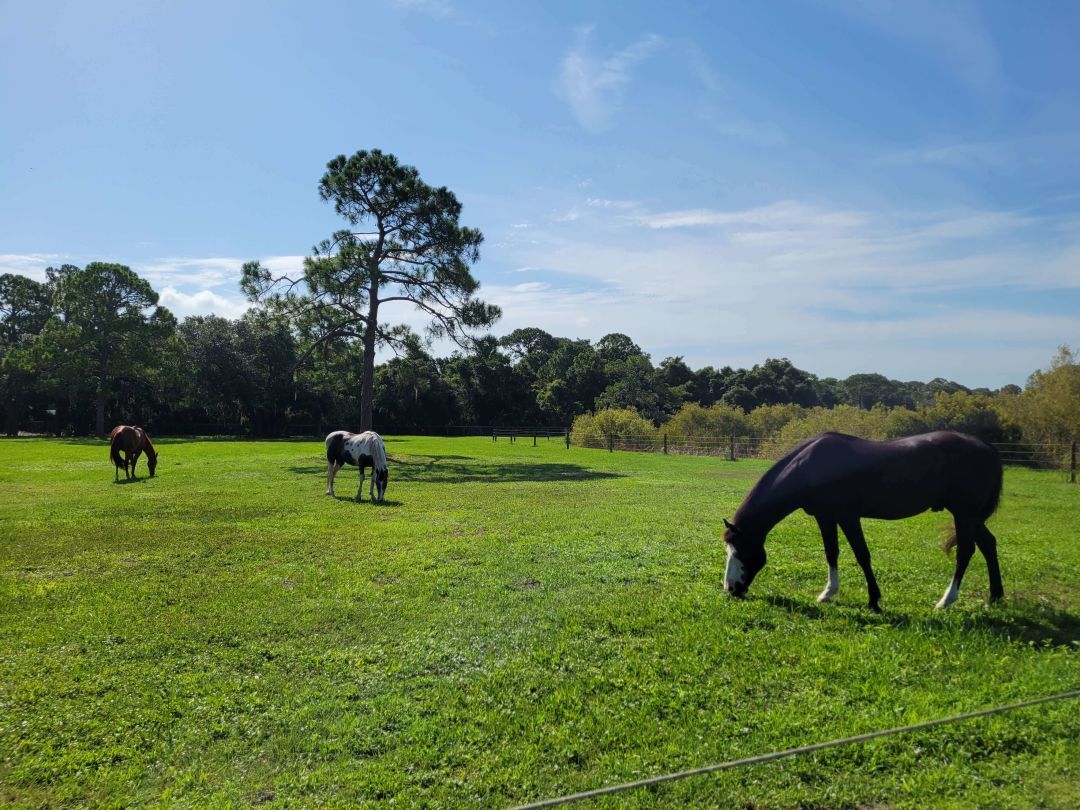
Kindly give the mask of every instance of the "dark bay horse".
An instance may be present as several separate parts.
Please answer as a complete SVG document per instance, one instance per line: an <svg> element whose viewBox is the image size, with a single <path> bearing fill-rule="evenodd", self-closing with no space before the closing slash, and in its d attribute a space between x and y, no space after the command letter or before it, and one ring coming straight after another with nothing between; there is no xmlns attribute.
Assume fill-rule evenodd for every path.
<svg viewBox="0 0 1080 810"><path fill-rule="evenodd" d="M110 432L110 457L116 469L115 481L119 480L118 475L120 467L125 469L125 479L134 479L136 466L140 455L145 452L150 476L154 477L157 461L157 454L147 434L141 427L135 426L118 425Z"/></svg>
<svg viewBox="0 0 1080 810"><path fill-rule="evenodd" d="M345 464L359 467L360 483L354 500L359 503L362 499L362 489L364 484L366 467L372 467L372 480L369 492L369 499L374 503L376 496L374 490L378 489L378 501L384 501L386 487L388 483L388 465L383 439L376 433L371 431L355 434L342 430L330 433L325 440L328 467L327 472L328 491L326 495L334 496L334 479L338 470Z"/></svg>
<svg viewBox="0 0 1080 810"><path fill-rule="evenodd" d="M884 442L869 441L837 433L825 433L805 442L773 465L750 491L731 521L724 520L728 558L724 586L731 595L743 596L766 561L764 545L767 534L781 519L801 508L816 519L822 535L829 572L828 584L817 600L827 602L838 592L838 528L842 530L866 578L870 609L879 612L880 595L861 525L861 518L900 519L929 510L949 510L956 528L945 549L957 548L955 573L937 608L946 608L956 600L961 581L976 546L985 558L989 574L991 602L1004 597L994 536L984 524L998 507L1002 486L1002 466L996 450L977 438L955 432L941 431Z"/></svg>

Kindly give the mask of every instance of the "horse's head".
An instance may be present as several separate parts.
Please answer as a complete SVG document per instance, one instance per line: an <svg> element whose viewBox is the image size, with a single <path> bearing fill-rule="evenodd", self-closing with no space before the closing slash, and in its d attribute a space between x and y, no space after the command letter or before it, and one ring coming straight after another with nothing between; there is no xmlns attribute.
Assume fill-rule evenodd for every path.
<svg viewBox="0 0 1080 810"><path fill-rule="evenodd" d="M731 595L737 597L744 596L754 578L766 563L766 554L764 546L765 535L751 530L746 530L724 519L725 530L724 539L727 549L727 562L724 579L724 588Z"/></svg>
<svg viewBox="0 0 1080 810"><path fill-rule="evenodd" d="M388 483L388 468L384 468L375 470L374 472L375 484L377 492L377 498L380 502L384 501L386 488Z"/></svg>
<svg viewBox="0 0 1080 810"><path fill-rule="evenodd" d="M147 463L150 477L154 477L158 459L157 454L151 451L147 451Z"/></svg>

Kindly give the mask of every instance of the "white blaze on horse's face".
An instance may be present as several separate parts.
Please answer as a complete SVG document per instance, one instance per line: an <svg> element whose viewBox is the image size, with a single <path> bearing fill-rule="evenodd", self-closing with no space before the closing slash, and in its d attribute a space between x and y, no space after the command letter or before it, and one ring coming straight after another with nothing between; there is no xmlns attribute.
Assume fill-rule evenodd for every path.
<svg viewBox="0 0 1080 810"><path fill-rule="evenodd" d="M727 564L724 579L724 587L726 591L734 595L738 595L744 592L746 587L744 566L739 558L735 548L732 543L727 543Z"/></svg>

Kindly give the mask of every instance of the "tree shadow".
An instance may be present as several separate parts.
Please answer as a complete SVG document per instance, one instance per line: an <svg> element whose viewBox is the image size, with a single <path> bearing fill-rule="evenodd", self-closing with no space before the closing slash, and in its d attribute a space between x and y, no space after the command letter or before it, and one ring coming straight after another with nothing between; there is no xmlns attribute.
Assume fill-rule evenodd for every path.
<svg viewBox="0 0 1080 810"><path fill-rule="evenodd" d="M268 443L296 443L301 444L322 443L322 437L274 437L222 436L161 436L151 433L150 438L155 447L166 445L179 445L197 443L247 443L251 442ZM109 443L108 437L103 438L93 437L28 437L32 439L73 446L87 446L108 447Z"/></svg>
<svg viewBox="0 0 1080 810"><path fill-rule="evenodd" d="M596 471L571 463L517 463L482 461L469 456L439 455L392 462L390 469L390 483L392 488L394 481L421 482L432 484L454 484L476 482L510 483L601 480L625 477L619 473ZM326 475L326 464L286 466L287 471L300 475Z"/></svg>

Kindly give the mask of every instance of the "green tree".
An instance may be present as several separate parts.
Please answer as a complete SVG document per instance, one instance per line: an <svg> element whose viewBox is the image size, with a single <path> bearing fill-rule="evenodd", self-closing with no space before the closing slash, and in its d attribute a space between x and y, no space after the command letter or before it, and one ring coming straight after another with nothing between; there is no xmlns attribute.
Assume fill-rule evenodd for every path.
<svg viewBox="0 0 1080 810"><path fill-rule="evenodd" d="M29 407L33 390L38 383L32 350L33 342L51 316L51 291L48 285L20 275L4 274L0 276L0 397L3 403L5 432L14 436Z"/></svg>
<svg viewBox="0 0 1080 810"><path fill-rule="evenodd" d="M603 360L588 340L574 340L562 339L559 346L551 355L541 368L535 385L537 405L548 421L555 424L568 425L576 415L593 410L597 398L603 390L606 384Z"/></svg>
<svg viewBox="0 0 1080 810"><path fill-rule="evenodd" d="M360 340L364 347L361 380L360 430L372 428L375 352L380 345L403 346L407 329L385 326L379 309L385 304L398 302L412 305L430 317L428 332L434 337L446 337L465 347L471 329L489 326L501 315L498 309L473 297L480 285L470 273L470 265L478 261L481 232L458 224L462 205L447 187L433 188L422 181L416 168L400 164L395 156L376 150L362 150L347 158L342 154L329 162L318 191L355 230L341 230L319 244L305 261L301 277L274 276L256 261L244 265L242 287L252 300L274 299L297 319L311 325L315 338L309 352L322 341L340 338Z"/></svg>
<svg viewBox="0 0 1080 810"><path fill-rule="evenodd" d="M70 383L75 380L89 393L93 402L95 433L105 436L105 412L107 401L125 377L139 377L152 364L156 349L176 328L175 320L169 311L157 306L158 296L149 283L122 264L94 262L82 269L66 267L51 275L55 285L54 307L59 316L50 329L48 323L39 337L42 350Z"/></svg>
<svg viewBox="0 0 1080 810"><path fill-rule="evenodd" d="M1035 371L1029 378L1022 397L1021 417L1025 434L1030 440L1038 442L1070 442L1080 437L1080 356L1067 345L1061 345L1047 369Z"/></svg>

